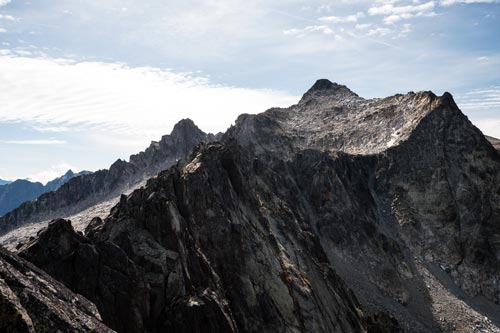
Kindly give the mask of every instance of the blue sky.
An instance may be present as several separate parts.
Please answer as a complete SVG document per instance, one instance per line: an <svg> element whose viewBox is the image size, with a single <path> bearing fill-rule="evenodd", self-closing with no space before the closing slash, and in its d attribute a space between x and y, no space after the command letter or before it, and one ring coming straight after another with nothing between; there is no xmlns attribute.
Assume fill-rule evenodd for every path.
<svg viewBox="0 0 500 333"><path fill-rule="evenodd" d="M363 97L381 97L410 91L431 90L439 94L449 90L468 117L486 133L500 138L500 0L403 0L273 1L207 0L203 1L71 0L0 0L0 155L4 159L0 166L0 179L27 178L46 181L65 172L67 168L94 170L107 167L118 158L126 158L169 132L177 120L190 116L204 131L224 131L240 113L257 113L273 106L285 106L295 103L317 78L326 78L346 85Z"/></svg>

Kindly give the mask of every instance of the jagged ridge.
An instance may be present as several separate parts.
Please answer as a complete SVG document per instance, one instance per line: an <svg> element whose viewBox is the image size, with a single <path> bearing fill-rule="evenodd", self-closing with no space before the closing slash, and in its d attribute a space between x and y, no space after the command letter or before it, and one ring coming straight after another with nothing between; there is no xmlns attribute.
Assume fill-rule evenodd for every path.
<svg viewBox="0 0 500 333"><path fill-rule="evenodd" d="M184 158L190 153L195 145L202 141L211 141L216 139L215 135L203 133L190 119L184 119L175 125L170 135L163 136L159 142L154 142L143 152L131 156L129 162L118 160L110 166L109 170L100 170L92 174L74 178L53 192L42 195L35 201L23 203L20 207L0 218L0 235L27 223L49 220L56 217L70 215L83 210L95 204L120 195L122 193L136 186L148 178L176 163L179 159Z"/></svg>
<svg viewBox="0 0 500 333"><path fill-rule="evenodd" d="M429 92L398 95L384 99L365 100L334 84L322 81L306 94L302 101L288 109L273 109L256 116L243 115L224 136L221 144L201 145L191 157L153 179L143 188L122 199L105 221L94 220L84 238L71 231L62 233L53 227L21 249L22 254L78 292L96 302L106 323L121 332L161 331L166 329L192 331L203 327L208 331L274 332L287 330L301 332L361 331L386 332L472 332L479 326L489 332L498 332L498 285L500 265L500 155L460 111L449 94L438 97ZM47 251L69 237L75 245L56 255ZM78 279L83 271L90 272L84 283ZM87 260L93 256L104 260Z"/></svg>

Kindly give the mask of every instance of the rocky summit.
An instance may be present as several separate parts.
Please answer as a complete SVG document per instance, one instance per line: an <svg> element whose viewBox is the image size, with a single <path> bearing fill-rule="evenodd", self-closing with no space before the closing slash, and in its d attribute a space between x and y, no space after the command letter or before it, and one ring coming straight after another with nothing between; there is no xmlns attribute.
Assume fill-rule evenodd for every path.
<svg viewBox="0 0 500 333"><path fill-rule="evenodd" d="M84 233L75 232L70 220L56 219L20 248L18 254L96 306L105 325L119 332L500 332L500 154L460 110L449 93L437 96L431 92L410 93L381 99L364 99L344 86L319 79L297 104L287 108L274 108L258 115L242 115L216 143L201 139L189 156L148 180L144 186L122 197L107 217L89 219Z"/></svg>

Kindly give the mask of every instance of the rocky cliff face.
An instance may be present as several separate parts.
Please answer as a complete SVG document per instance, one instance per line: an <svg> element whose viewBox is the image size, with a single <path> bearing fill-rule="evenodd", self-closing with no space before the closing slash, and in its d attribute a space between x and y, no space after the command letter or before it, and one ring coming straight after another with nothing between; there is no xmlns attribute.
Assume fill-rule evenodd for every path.
<svg viewBox="0 0 500 333"><path fill-rule="evenodd" d="M146 179L167 168L189 154L195 145L202 141L215 140L215 136L202 132L190 119L184 119L174 126L172 133L163 137L159 142L154 142L143 152L131 156L129 162L118 160L107 170L100 170L94 173L72 179L61 186L56 191L43 194L35 201L25 203L13 211L0 218L0 235L28 223L49 220L56 217L74 214L103 201L113 198L130 189L135 187Z"/></svg>
<svg viewBox="0 0 500 333"><path fill-rule="evenodd" d="M397 323L383 313L370 317L363 314L361 307L334 270L307 220L293 221L293 210L284 202L280 203L274 192L284 179L272 177L278 171L269 169L241 147L216 144L201 148L189 164L163 172L146 186L123 199L104 222L96 220L90 224L85 237L76 234L67 220L54 221L38 238L21 248L21 254L77 292L94 301L100 310L104 321L119 332L159 332L171 330L178 332L276 332L289 330L293 332L327 332L398 331ZM67 248L61 248L58 244L68 244Z"/></svg>
<svg viewBox="0 0 500 333"><path fill-rule="evenodd" d="M103 324L100 320L100 316L94 304L83 297L72 292L63 286L60 282L56 281L47 274L29 263L5 250L0 247L0 332L42 333L65 332L114 332Z"/></svg>
<svg viewBox="0 0 500 333"><path fill-rule="evenodd" d="M106 219L93 219L83 236L75 232L67 220L58 220L20 249L20 254L96 304L106 324L119 332L158 332L170 329L182 332L364 332L499 332L500 230L500 155L460 111L449 94L437 96L430 92L411 93L380 99L365 100L343 86L320 79L303 97L298 104L286 109L273 109L257 115L242 115L219 143L198 145L191 157L148 181L147 185L122 198Z"/></svg>

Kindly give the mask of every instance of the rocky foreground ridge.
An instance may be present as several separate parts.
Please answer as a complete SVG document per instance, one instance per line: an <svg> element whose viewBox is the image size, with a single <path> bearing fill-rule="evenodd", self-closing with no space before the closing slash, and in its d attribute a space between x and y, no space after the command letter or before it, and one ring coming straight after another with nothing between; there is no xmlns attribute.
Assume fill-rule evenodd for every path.
<svg viewBox="0 0 500 333"><path fill-rule="evenodd" d="M95 304L105 324L118 332L398 332L499 332L500 268L500 155L482 134L460 111L449 93L437 97L431 92L410 93L381 99L364 100L346 87L320 79L303 97L299 103L288 108L276 108L257 115L242 115L217 143L200 143L188 158L149 180L145 186L121 198L108 217L91 219L84 234L76 233L68 220L55 220L35 238L18 249L20 255Z"/></svg>

